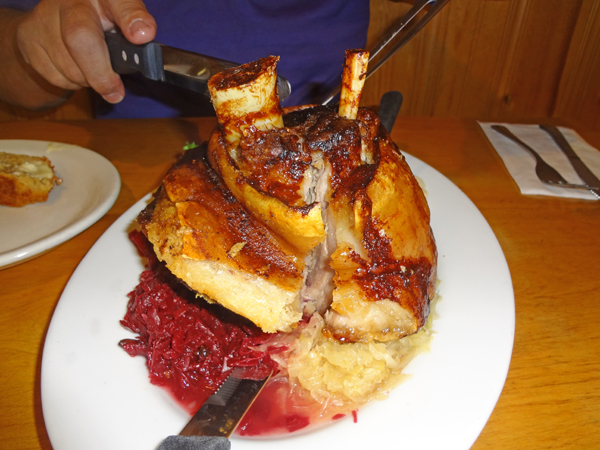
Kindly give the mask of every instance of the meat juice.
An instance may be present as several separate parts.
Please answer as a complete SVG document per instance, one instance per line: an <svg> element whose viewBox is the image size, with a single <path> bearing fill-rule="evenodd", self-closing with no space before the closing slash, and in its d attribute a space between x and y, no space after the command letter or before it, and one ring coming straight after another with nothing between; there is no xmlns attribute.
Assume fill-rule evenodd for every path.
<svg viewBox="0 0 600 450"><path fill-rule="evenodd" d="M309 395L291 386L286 377L275 377L269 381L246 414L236 430L236 434L245 437L273 437L291 433L303 433L314 430L337 420L344 418L346 414L337 412L317 402Z"/></svg>

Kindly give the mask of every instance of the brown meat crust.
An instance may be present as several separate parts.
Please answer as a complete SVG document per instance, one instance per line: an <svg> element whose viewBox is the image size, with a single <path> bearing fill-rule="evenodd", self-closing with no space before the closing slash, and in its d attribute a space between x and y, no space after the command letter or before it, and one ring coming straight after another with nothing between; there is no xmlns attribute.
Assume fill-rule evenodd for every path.
<svg viewBox="0 0 600 450"><path fill-rule="evenodd" d="M322 217L321 205L317 203L303 206L291 206L286 203L285 198L277 198L277 192L266 192L255 187L244 175L237 165L228 154L224 134L218 127L212 134L209 144L209 158L212 166L222 179L236 199L255 217L297 249L303 258L308 253L325 238L325 228Z"/></svg>
<svg viewBox="0 0 600 450"><path fill-rule="evenodd" d="M360 108L356 120L341 118L332 108L316 107L295 111L284 118L287 127L263 132L251 127L245 129L236 152L231 152L223 129L219 126L213 133L207 147L189 151L169 172L153 203L138 219L161 260L192 289L253 321L266 331L290 331L303 314L323 313L331 336L343 341L389 341L416 332L426 321L436 282L437 249L429 223L430 215L425 196L405 160L372 111ZM328 189L312 196L310 204L299 194L304 178L316 163L325 167L313 182ZM313 300L313 308L303 309L308 301L305 294ZM315 294L314 285L330 291ZM323 274L321 278L310 276L315 269Z"/></svg>
<svg viewBox="0 0 600 450"><path fill-rule="evenodd" d="M301 137L296 133L284 128L265 131L261 131L252 127L245 132L238 151L239 155L237 163L245 178L254 188L270 194L291 206L303 206L304 202L300 192L305 172L312 162L310 154L303 149Z"/></svg>
<svg viewBox="0 0 600 450"><path fill-rule="evenodd" d="M192 289L238 313L247 317L267 331L288 330L301 318L297 310L297 292L302 284L303 259L296 254L296 250L252 216L233 196L218 176L209 166L205 146L191 150L168 173L152 204L139 215L139 222L143 231L153 244L158 257L165 262L168 268Z"/></svg>
<svg viewBox="0 0 600 450"><path fill-rule="evenodd" d="M340 245L332 257L332 264L336 269L336 286L331 312L327 318L334 336L344 341L367 340L392 340L415 332L424 324L429 312L429 301L433 298L436 280L437 252L434 237L429 225L430 213L425 197L417 181L403 158L389 139L378 139L378 163L372 177L363 188L360 183L348 184L332 202L338 216L349 214L353 216L355 232L361 236L366 255L361 256L351 247ZM361 324L358 318L347 319L355 309L365 305L360 302L379 302L383 301L395 303L410 315L399 315L393 322L385 322L380 328ZM360 293L354 296L347 295L351 289ZM349 205L353 205L351 212L345 211ZM392 314L386 306L386 314Z"/></svg>

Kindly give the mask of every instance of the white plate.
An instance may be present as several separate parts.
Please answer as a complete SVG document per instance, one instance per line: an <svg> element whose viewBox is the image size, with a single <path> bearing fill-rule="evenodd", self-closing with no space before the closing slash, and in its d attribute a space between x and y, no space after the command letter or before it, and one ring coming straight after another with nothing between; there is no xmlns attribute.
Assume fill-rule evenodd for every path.
<svg viewBox="0 0 600 450"><path fill-rule="evenodd" d="M17 154L25 154L33 156L46 156L54 166L57 176L63 179L63 183L52 190L46 202L32 204L20 208L0 206L0 269L21 263L43 253L68 240L86 229L102 217L113 205L120 191L120 178L116 169L107 159L92 151L74 145L28 140L0 140L0 151Z"/></svg>
<svg viewBox="0 0 600 450"><path fill-rule="evenodd" d="M490 416L503 387L511 358L515 322L514 299L510 274L502 251L490 227L475 206L456 186L434 169L413 157L407 156L413 171L425 181L439 254L440 301L437 306L438 317L433 326L435 333L430 352L416 357L406 369L413 377L392 392L389 399L369 404L359 411L357 424L347 418L314 432L285 439L251 440L234 437L232 447L237 450L331 448L357 449L397 447L427 449L468 449L476 439ZM138 282L142 264L127 236L135 217L147 202L148 197L135 205L111 226L93 247L72 276L58 304L47 335L42 364L42 401L45 422L54 450L155 449L167 435L178 434L189 418L162 389L149 383L144 357L130 358L116 343L133 335L118 324L126 312L127 294Z"/></svg>

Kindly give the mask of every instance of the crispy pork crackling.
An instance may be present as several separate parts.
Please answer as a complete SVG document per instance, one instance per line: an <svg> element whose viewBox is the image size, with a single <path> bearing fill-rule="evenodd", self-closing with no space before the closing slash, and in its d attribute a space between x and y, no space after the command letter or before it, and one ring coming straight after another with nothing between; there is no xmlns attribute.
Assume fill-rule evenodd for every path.
<svg viewBox="0 0 600 450"><path fill-rule="evenodd" d="M425 323L435 288L437 255L426 199L412 172L373 111L358 107L368 58L366 51L347 50L339 110L324 106L310 106L281 110L276 92L276 57L266 58L216 75L208 82L219 123L207 145L186 152L167 175L152 204L137 218L158 256L179 279L201 295L253 321L266 332L292 331L300 320L319 313L325 320L325 333L343 342L391 341L416 332Z"/></svg>

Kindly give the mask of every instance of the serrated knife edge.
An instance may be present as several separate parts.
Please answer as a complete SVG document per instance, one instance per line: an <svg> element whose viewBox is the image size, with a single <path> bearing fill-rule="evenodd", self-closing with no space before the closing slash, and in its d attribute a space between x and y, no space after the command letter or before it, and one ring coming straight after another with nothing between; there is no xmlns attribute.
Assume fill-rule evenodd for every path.
<svg viewBox="0 0 600 450"><path fill-rule="evenodd" d="M247 379L243 378L245 371L246 370L234 370L217 391L201 407L179 434L183 436L216 436L229 437L237 426L271 376L258 380Z"/></svg>

